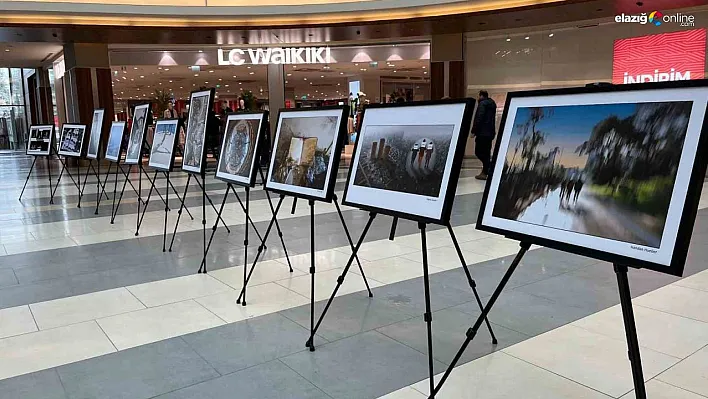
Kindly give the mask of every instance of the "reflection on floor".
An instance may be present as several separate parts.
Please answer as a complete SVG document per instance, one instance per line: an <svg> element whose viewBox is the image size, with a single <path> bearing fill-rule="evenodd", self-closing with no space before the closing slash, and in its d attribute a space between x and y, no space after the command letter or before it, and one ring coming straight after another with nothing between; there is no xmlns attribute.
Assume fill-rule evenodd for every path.
<svg viewBox="0 0 708 399"><path fill-rule="evenodd" d="M248 307L235 304L243 280L243 214L234 196L229 194L224 218L231 232L219 226L207 262L209 275L195 275L202 257L201 194L196 185L187 192L187 205L195 219L183 213L172 252L162 252L164 205L154 191L139 234L136 238L137 195L128 187L114 225L110 223L113 184L96 215L96 180L89 176L80 209L77 188L63 177L52 206L46 168L31 177L21 203L16 201L32 159L0 155L0 313L0 391L3 398L233 398L315 398L423 398L427 390L427 365L419 233L414 223L400 222L395 242L387 241L391 218L377 217L359 256L374 297L368 298L359 269L353 266L317 336L315 353L304 350L309 326L309 215L304 202L291 214L292 201L287 198L281 210L281 226L294 271L289 273L285 255L276 235L270 237L264 260L257 268L247 292ZM602 398L631 396L632 383L626 353L614 273L610 264L536 247L525 258L490 317L500 345L493 346L486 330L472 343L442 393L440 398ZM684 280L641 270L630 271L647 384L651 398L699 398L708 396L708 292L705 244L708 240L708 211L699 211ZM432 227L428 234L436 371L443 371L479 312L446 230ZM519 245L474 229L483 186L472 177L478 172L473 165L463 171L453 213L455 231L483 298L488 298ZM320 312L351 252L334 207L327 204L316 204L316 296ZM264 233L271 213L264 191L252 191L251 214L259 233ZM358 237L369 215L346 206L342 211L353 236ZM222 202L225 185L207 177L207 190L216 207ZM169 232L173 228L179 203L170 191ZM187 178L177 171L170 177L181 196ZM248 259L254 259L257 240L252 231ZM146 199L150 185L143 176L141 196ZM165 195L166 179L158 175L160 194ZM214 222L215 212L207 208L208 226ZM343 190L343 169L336 189Z"/></svg>

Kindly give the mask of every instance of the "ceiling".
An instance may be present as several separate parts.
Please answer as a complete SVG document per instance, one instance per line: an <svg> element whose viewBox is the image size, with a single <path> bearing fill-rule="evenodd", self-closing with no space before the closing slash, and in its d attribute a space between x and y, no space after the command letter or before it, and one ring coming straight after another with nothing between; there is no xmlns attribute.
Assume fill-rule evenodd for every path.
<svg viewBox="0 0 708 399"><path fill-rule="evenodd" d="M226 66L206 66L197 71L187 66L144 66L116 66L112 67L114 98L119 99L153 99L155 90L165 90L176 99L187 99L190 92L202 86L216 88L217 96L226 97L238 96L241 91L250 90L259 98L268 98L268 79L266 66L260 65ZM375 65L367 63L337 63L329 65L285 65L285 83L286 91L292 90L295 98L306 97L316 99L346 98L349 79L379 79L383 81L428 83L428 60L402 60L388 63L384 61Z"/></svg>
<svg viewBox="0 0 708 399"><path fill-rule="evenodd" d="M55 58L63 49L63 45L52 43L0 43L0 67L39 67L46 64Z"/></svg>
<svg viewBox="0 0 708 399"><path fill-rule="evenodd" d="M228 22L229 15L201 23L197 26L187 28L181 20L166 20L163 27L138 26L123 18L112 17L108 20L95 18L89 19L85 25L72 25L69 16L65 13L63 18L50 23L40 18L30 18L23 20L8 19L11 13L0 14L0 42L52 42L56 43L73 42L149 44L248 44L252 45L298 43L348 43L402 40L439 34L473 32L519 28L530 28L541 25L566 24L600 18L611 20L619 12L632 13L650 12L656 9L665 11L671 9L704 6L705 0L588 0L569 0L557 3L546 4L533 0L534 5L519 7L529 2L496 0L512 7L490 11L462 12L449 15L429 16L410 12L404 17L393 15L383 16L377 20L364 20L355 13L346 21L324 18L315 22L295 21L285 25L257 26L247 23Z"/></svg>

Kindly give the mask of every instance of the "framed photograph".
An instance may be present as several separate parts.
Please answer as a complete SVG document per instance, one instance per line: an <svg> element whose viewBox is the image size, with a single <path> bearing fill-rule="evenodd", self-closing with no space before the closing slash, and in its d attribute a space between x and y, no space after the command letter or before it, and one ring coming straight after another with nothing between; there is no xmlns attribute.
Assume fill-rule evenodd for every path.
<svg viewBox="0 0 708 399"><path fill-rule="evenodd" d="M334 190L342 143L341 139L346 133L346 106L299 109L280 109L269 170L266 180L266 188L272 191L301 198L331 202Z"/></svg>
<svg viewBox="0 0 708 399"><path fill-rule="evenodd" d="M124 162L126 164L138 164L142 159L142 151L148 126L152 123L151 104L147 103L136 106L134 109L127 150Z"/></svg>
<svg viewBox="0 0 708 399"><path fill-rule="evenodd" d="M86 155L87 158L92 159L97 159L98 157L100 146L100 140L102 132L105 110L103 109L94 109L93 116L89 139L89 143Z"/></svg>
<svg viewBox="0 0 708 399"><path fill-rule="evenodd" d="M603 87L564 89L509 93L498 138L492 177L487 182L477 228L506 235L511 238L628 266L647 268L678 276L682 274L706 168L706 152L708 81L697 80Z"/></svg>
<svg viewBox="0 0 708 399"><path fill-rule="evenodd" d="M223 180L239 185L253 187L255 183L258 164L260 145L268 119L267 112L230 114L227 118L216 177Z"/></svg>
<svg viewBox="0 0 708 399"><path fill-rule="evenodd" d="M149 166L158 170L171 171L173 167L174 163L175 152L178 140L176 139L177 135L178 119L168 119L166 120L158 120L155 126L152 146L149 161Z"/></svg>
<svg viewBox="0 0 708 399"><path fill-rule="evenodd" d="M107 146L105 155L105 159L114 162L119 162L120 156L123 137L125 132L126 122L118 121L120 122L112 122L111 128L109 134L109 138Z"/></svg>
<svg viewBox="0 0 708 399"><path fill-rule="evenodd" d="M52 142L54 135L54 125L35 125L30 127L30 130L28 144L26 152L27 155L32 155L49 156L52 148Z"/></svg>
<svg viewBox="0 0 708 399"><path fill-rule="evenodd" d="M81 157L86 128L86 125L72 124L63 124L58 154L62 156Z"/></svg>
<svg viewBox="0 0 708 399"><path fill-rule="evenodd" d="M185 136L185 144L182 169L188 172L202 174L206 165L206 155L205 146L207 122L210 110L213 106L215 90L213 89L192 92L190 98L190 105L187 124L187 130Z"/></svg>
<svg viewBox="0 0 708 399"><path fill-rule="evenodd" d="M366 107L362 118L361 132L356 143L343 198L343 204L408 219L433 223L447 224L450 217L475 102L475 99L464 99L392 104L375 104Z"/></svg>

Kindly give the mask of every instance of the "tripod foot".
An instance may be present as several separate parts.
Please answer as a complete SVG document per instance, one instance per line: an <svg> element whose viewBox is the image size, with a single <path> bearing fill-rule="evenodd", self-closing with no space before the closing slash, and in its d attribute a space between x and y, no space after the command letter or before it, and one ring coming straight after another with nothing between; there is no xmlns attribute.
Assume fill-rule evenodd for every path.
<svg viewBox="0 0 708 399"><path fill-rule="evenodd" d="M310 348L309 346L310 352L314 352L315 351L315 347L314 346L310 346Z"/></svg>
<svg viewBox="0 0 708 399"><path fill-rule="evenodd" d="M371 298L374 296L372 292L369 292L368 296Z"/></svg>
<svg viewBox="0 0 708 399"><path fill-rule="evenodd" d="M239 304L241 304L241 300L239 299L237 299L236 303Z"/></svg>
<svg viewBox="0 0 708 399"><path fill-rule="evenodd" d="M139 233L137 232L136 231L135 236L139 236Z"/></svg>
<svg viewBox="0 0 708 399"><path fill-rule="evenodd" d="M98 215L99 214L97 210L94 212L94 215Z"/></svg>
<svg viewBox="0 0 708 399"><path fill-rule="evenodd" d="M308 339L306 342L306 345L304 345L308 348L311 348L312 346L312 339Z"/></svg>
<svg viewBox="0 0 708 399"><path fill-rule="evenodd" d="M498 343L498 340L495 338L492 339L492 344L495 345L499 344Z"/></svg>
<svg viewBox="0 0 708 399"><path fill-rule="evenodd" d="M244 306L246 306L246 304L247 306L246 301L242 301L241 305Z"/></svg>

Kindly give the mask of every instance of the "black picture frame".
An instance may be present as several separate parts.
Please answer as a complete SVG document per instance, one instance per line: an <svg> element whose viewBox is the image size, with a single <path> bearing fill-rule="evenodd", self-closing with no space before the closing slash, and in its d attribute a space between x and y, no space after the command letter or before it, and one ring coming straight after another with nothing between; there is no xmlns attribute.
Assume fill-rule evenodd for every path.
<svg viewBox="0 0 708 399"><path fill-rule="evenodd" d="M54 149L55 141L55 125L43 124L41 125L31 125L29 130L31 135L32 129L43 129L50 128L50 136L47 150L42 152L30 152L30 146L32 142L31 138L28 137L28 140L26 148L26 155L31 156L50 156Z"/></svg>
<svg viewBox="0 0 708 399"><path fill-rule="evenodd" d="M354 172L354 156L357 154L363 132L359 133L354 147L351 165L348 171L343 198L343 205L354 207L368 211L420 222L444 225L449 224L457 186L462 166L467 139L470 131L476 101L472 98L458 99L433 100L403 103L379 104L370 104L365 106L362 115L362 126L366 116L367 109L398 109L408 107L459 104L466 104L458 135L458 139L451 167L447 190L445 195L440 219L430 218L399 211L375 207L356 203L349 201L348 194L349 184Z"/></svg>
<svg viewBox="0 0 708 399"><path fill-rule="evenodd" d="M124 165L136 165L141 164L144 156L144 152L145 144L147 141L147 132L149 127L152 123L153 116L152 113L152 103L148 101L137 105L133 109L133 116L130 128L128 131L129 138L128 139L128 145L126 149L126 155L123 162ZM130 144L133 128L135 121L135 109L142 106L147 106L147 109L145 117L145 122L140 133L142 134L141 142L138 156L137 160L128 159Z"/></svg>
<svg viewBox="0 0 708 399"><path fill-rule="evenodd" d="M341 152L343 148L343 139L347 134L347 115L348 107L345 105L329 106L306 108L281 108L279 111L275 134L273 140L271 160L266 176L265 189L272 192L306 200L312 200L331 203L334 196L334 190L336 182L336 175L338 170L341 157ZM315 111L331 111L334 110L341 110L341 116L337 135L334 140L334 150L332 156L334 157L329 173L334 173L330 177L327 188L325 186L325 195L321 197L294 192L288 190L269 187L271 171L274 165L272 159L275 155L278 133L280 129L281 120L281 116L289 113Z"/></svg>
<svg viewBox="0 0 708 399"><path fill-rule="evenodd" d="M486 182L476 226L477 230L503 235L508 238L531 244L542 246L599 260L634 268L643 268L676 276L682 276L699 204L703 181L708 163L708 157L702 156L708 149L708 109L706 109L696 150L696 156L692 168L675 244L673 250L670 265L666 265L573 244L485 225L483 216L487 204L492 182L491 176ZM563 95L668 89L708 87L708 79L700 80L662 82L619 85L593 86L513 92L508 93L497 139L497 143L501 142L503 131L507 121L510 104L514 98ZM499 158L500 147L496 145L492 159L493 171Z"/></svg>
<svg viewBox="0 0 708 399"><path fill-rule="evenodd" d="M86 124L68 123L64 123L61 127L60 139L58 143L57 155L62 156L66 158L72 158L83 159L85 152L85 148L86 132L88 128ZM68 153L62 150L62 145L64 138L64 132L66 128L79 128L83 129L83 135L81 144L81 148L77 154Z"/></svg>
<svg viewBox="0 0 708 399"><path fill-rule="evenodd" d="M191 91L189 96L190 100L190 106L187 121L185 124L185 146L183 152L183 160L181 170L187 173L199 175L204 175L205 173L207 156L206 143L207 130L209 119L209 113L213 110L215 97L215 88L211 88ZM206 112L202 142L202 152L199 170L193 170L185 169L185 161L190 134L189 129L189 122L192 117L193 108L191 102L192 98L195 93L200 93L210 91Z"/></svg>
<svg viewBox="0 0 708 399"><path fill-rule="evenodd" d="M162 123L167 122L172 122L176 124L176 129L171 152L170 157L170 165L166 168L150 164L150 159L152 156L152 148L154 148L154 134L153 137L153 144L148 162L148 166L156 170L168 172L172 172L174 168L176 154L176 150L179 144L179 118L170 118L166 119L162 119L158 120L155 124L155 132L157 131L157 127Z"/></svg>
<svg viewBox="0 0 708 399"><path fill-rule="evenodd" d="M100 128L98 132L94 132L93 125L93 117L90 127L88 137L88 145L86 146L85 157L88 159L100 159L101 155L101 137L105 129L106 113L104 108L95 108L92 113L92 116L95 116L96 112L102 111L102 117L101 124ZM98 136L98 140L97 150L95 155L90 154L91 141L96 133Z"/></svg>
<svg viewBox="0 0 708 399"><path fill-rule="evenodd" d="M122 142L126 132L127 123L124 121L113 121L110 126L109 135L108 140L106 144L106 148L104 152L104 159L115 163L119 163L120 161L123 149ZM118 153L116 158L114 159L108 157L108 150L110 145L111 139L111 135L114 126L118 126L122 124L121 135L121 139L118 148Z"/></svg>
<svg viewBox="0 0 708 399"><path fill-rule="evenodd" d="M257 175L257 171L260 166L260 157L264 150L265 141L264 136L267 132L267 126L269 119L269 111L265 110L264 111L242 112L234 112L226 114L226 122L225 129L228 128L228 117L235 116L261 115L261 118L256 140L256 147L254 151L251 170L250 171L247 183L223 176L219 176L219 168L224 157L223 151L227 134L226 130L224 132L220 148L219 149L220 154L215 173L215 178L224 182L243 187L255 187Z"/></svg>

